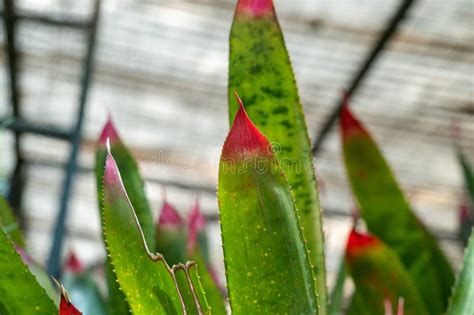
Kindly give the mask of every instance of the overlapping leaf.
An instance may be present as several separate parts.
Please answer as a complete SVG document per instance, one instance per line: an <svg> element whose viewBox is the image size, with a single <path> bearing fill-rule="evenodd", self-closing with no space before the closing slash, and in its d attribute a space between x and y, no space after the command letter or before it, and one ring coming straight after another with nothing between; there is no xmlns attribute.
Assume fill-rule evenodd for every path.
<svg viewBox="0 0 474 315"><path fill-rule="evenodd" d="M106 153L105 143L109 138L112 151L119 167L125 174L123 181L131 202L137 214L138 219L143 230L148 245L154 249L155 239L155 234L152 215L151 216L150 207L144 192L143 182L139 173L137 165L131 154L122 142L115 127L110 117L102 131L96 153L96 170L97 190L99 205L99 209L103 209L103 195L102 186ZM124 315L129 314L129 307L123 294L119 287L116 277L112 270L108 256L105 263L106 278L109 294L108 308L111 313L119 315Z"/></svg>
<svg viewBox="0 0 474 315"><path fill-rule="evenodd" d="M226 314L224 301L215 281L212 278L207 261L203 257L201 246L203 242L199 240L199 235L204 227L203 217L199 211L199 207L196 201L188 216L187 225L187 234L184 222L177 211L165 198L157 224L157 248L171 264L175 264L183 262L187 259L195 262L192 268L197 268L203 289L206 294L206 299L214 315ZM179 279L178 284L187 290L186 281ZM188 299L190 295L189 291L184 291L188 293ZM180 271L181 278L184 274ZM201 236L200 240L206 239ZM186 233L188 241L186 242Z"/></svg>
<svg viewBox="0 0 474 315"><path fill-rule="evenodd" d="M355 283L356 291L353 300L353 305L349 310L349 314L379 315L384 313L384 305L385 301L389 301L389 305L393 305L395 308L392 312L396 312L396 306L399 298L401 297L405 299L405 315L419 315L428 314L422 299L400 260L394 252L375 237L356 232L354 229L350 234L347 245L346 254L346 259L350 273Z"/></svg>
<svg viewBox="0 0 474 315"><path fill-rule="evenodd" d="M362 125L350 112L347 104L342 109L340 118L342 133L344 159L351 186L359 204L361 215L367 223L368 229L395 250L408 271L428 307L431 314L441 314L445 309L447 301L454 278L451 268L437 244L435 239L413 213L390 169L374 141ZM390 227L386 226L389 221Z"/></svg>
<svg viewBox="0 0 474 315"><path fill-rule="evenodd" d="M312 269L301 229L298 222L296 209L286 180L277 160L271 151L269 142L251 121L241 105L223 147L219 169L218 198L228 291L233 314L317 314L317 306Z"/></svg>
<svg viewBox="0 0 474 315"><path fill-rule="evenodd" d="M197 199L188 215L187 223L188 225L188 229L187 254L190 260L196 261L197 269L201 278L201 282L205 292L207 300L212 310L212 314L217 315L225 315L226 313L224 301L222 294L219 289L217 279L213 278L212 271L212 267L206 258L207 246L207 236L204 231L205 227L205 219L200 210L198 201Z"/></svg>
<svg viewBox="0 0 474 315"><path fill-rule="evenodd" d="M320 313L325 314L326 295L324 249L321 216L308 134L301 104L293 72L280 27L271 0L239 0L237 6L230 36L229 85L229 105L230 123L234 121L239 106L232 96L235 89L246 103L247 114L272 144L277 158L283 171L287 178L293 194L296 206L300 214L300 221L310 252L310 256L315 268L317 288L320 300Z"/></svg>
<svg viewBox="0 0 474 315"><path fill-rule="evenodd" d="M109 256L120 286L126 297L131 309L134 314L179 314L185 310L187 302L180 291L173 271L166 262L161 254L153 254L149 250L137 217L128 197L115 161L109 151L106 157L104 176L104 204L103 213L104 234ZM208 306L205 300L194 301L204 303L198 307L208 314ZM202 286L198 283L193 289L202 291ZM198 296L204 296L204 292L197 292Z"/></svg>
<svg viewBox="0 0 474 315"><path fill-rule="evenodd" d="M157 231L156 236L156 241L157 251L165 255L167 261L171 264L177 264L186 261L186 233L183 221L177 211L165 198L161 209L156 228Z"/></svg>
<svg viewBox="0 0 474 315"><path fill-rule="evenodd" d="M54 303L48 296L43 288L39 284L23 262L20 256L15 250L13 245L9 239L8 235L0 230L0 314L5 315L48 315L57 313L57 309Z"/></svg>

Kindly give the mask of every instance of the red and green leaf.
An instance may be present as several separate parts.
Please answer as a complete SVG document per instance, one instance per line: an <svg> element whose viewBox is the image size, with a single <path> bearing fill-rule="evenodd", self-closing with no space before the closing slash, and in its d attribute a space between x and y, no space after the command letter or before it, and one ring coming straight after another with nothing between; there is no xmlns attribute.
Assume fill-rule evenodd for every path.
<svg viewBox="0 0 474 315"><path fill-rule="evenodd" d="M250 120L241 104L223 147L219 169L218 196L222 237L228 290L232 312L236 314L281 314L285 313L306 314L318 314L313 274L302 231L299 225L297 211L288 184L276 158L272 152L270 143Z"/></svg>
<svg viewBox="0 0 474 315"><path fill-rule="evenodd" d="M58 283L58 285L60 288L61 296L60 300L59 315L82 315L82 314L71 301L68 294L66 290L62 285Z"/></svg>
<svg viewBox="0 0 474 315"><path fill-rule="evenodd" d="M138 218L144 229L145 237L149 246L153 246L155 239L155 233L150 208L143 189L143 182L138 171L137 164L128 150L122 142L114 125L110 116L101 133L96 153L96 170L97 190L99 205L99 209L103 209L103 196L102 185L106 153L105 143L109 139L112 151L120 168L124 171L124 184L130 196L130 200L136 209ZM121 315L128 315L130 311L124 295L119 286L108 257L107 256L105 264L105 272L109 296L108 304L107 306L110 313Z"/></svg>
<svg viewBox="0 0 474 315"><path fill-rule="evenodd" d="M184 225L184 222L175 208L164 198L164 201L157 221L156 230L156 241L157 251L165 255L167 261L171 264L176 264L186 262L186 233Z"/></svg>
<svg viewBox="0 0 474 315"><path fill-rule="evenodd" d="M444 311L454 278L451 268L434 238L414 214L382 154L368 132L349 110L347 103L342 109L340 115L341 130L345 164L353 192L358 202L361 215L366 222L370 232L376 235L395 250L408 271L424 300L431 314L440 314ZM389 228L386 223L390 222Z"/></svg>
<svg viewBox="0 0 474 315"><path fill-rule="evenodd" d="M229 80L228 90L230 123L234 121L240 105L233 99L233 92L237 90L245 102L248 115L273 146L274 152L289 183L300 217L300 221L314 267L321 314L326 314L326 294L324 248L321 213L308 133L295 79L281 29L271 0L238 0L230 36Z"/></svg>
<svg viewBox="0 0 474 315"><path fill-rule="evenodd" d="M348 265L349 272L354 281L356 289L353 299L353 303L349 310L349 314L355 314L376 315L384 313L386 301L394 308L395 313L399 297L403 297L405 302L404 309L406 315L419 315L428 314L422 299L400 260L394 252L387 246L374 236L360 233L354 230L350 234L348 239L345 258Z"/></svg>
<svg viewBox="0 0 474 315"><path fill-rule="evenodd" d="M186 299L187 296L180 291L174 272L176 268L183 268L189 273L188 265L176 265L171 268L160 253L154 253L150 252L137 216L131 204L115 161L109 148L105 164L103 189L104 193L103 224L104 235L110 260L121 288L124 293L133 313L140 314L154 314L158 313L175 314L183 312L193 303L203 303L195 306L202 309L205 314L210 312L200 283L192 283L195 294L192 301ZM198 301L197 297L201 297Z"/></svg>

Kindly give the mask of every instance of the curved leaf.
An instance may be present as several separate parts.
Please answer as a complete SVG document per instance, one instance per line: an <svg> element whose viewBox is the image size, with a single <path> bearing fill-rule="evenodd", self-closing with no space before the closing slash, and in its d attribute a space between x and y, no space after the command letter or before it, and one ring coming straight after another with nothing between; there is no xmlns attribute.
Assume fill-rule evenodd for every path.
<svg viewBox="0 0 474 315"><path fill-rule="evenodd" d="M111 148L120 169L122 169L125 175L123 178L124 185L130 197L130 201L136 210L137 217L143 229L145 237L150 248L154 248L155 236L154 226L149 204L144 191L143 182L139 173L137 165L131 154L122 142L114 125L110 116L101 133L99 140L99 145L96 151L96 170L97 190L99 205L99 209L103 209L103 196L102 185L106 155L106 149L105 144L107 139L110 139ZM125 315L130 313L129 308L124 295L119 286L108 257L105 262L105 268L109 297L108 308L111 313L119 315Z"/></svg>
<svg viewBox="0 0 474 315"><path fill-rule="evenodd" d="M272 144L277 158L290 186L300 217L300 221L314 267L321 314L326 314L326 301L327 297L325 279L324 240L322 228L322 220L309 138L295 79L281 29L271 0L239 0L237 5L230 35L229 84L228 88L230 123L234 121L239 106L232 96L234 90L239 92L246 104L246 110L250 118Z"/></svg>
<svg viewBox="0 0 474 315"><path fill-rule="evenodd" d="M153 249L155 248L155 228L150 206L145 193L143 180L139 172L137 164L125 145L123 144L110 117L104 127L99 140L99 145L96 152L96 174L99 202L100 209L103 209L103 194L101 190L104 172L104 168L106 157L106 140L109 138L110 148L118 167L124 175L122 178L124 187L134 208L148 246Z"/></svg>
<svg viewBox="0 0 474 315"><path fill-rule="evenodd" d="M395 306L395 313L397 302L400 297L404 298L405 302L405 306L404 310L406 315L419 315L428 314L421 298L404 267L395 253L375 237L359 233L354 230L349 235L346 252L346 259L350 273L355 283L356 288L356 292L353 298L353 307L358 311L349 310L349 314L379 315L384 313L384 303L388 300L390 304Z"/></svg>
<svg viewBox="0 0 474 315"><path fill-rule="evenodd" d="M168 265L161 254L153 254L149 250L137 217L125 191L119 171L109 149L106 159L104 174L104 206L103 210L104 234L108 253L119 283L134 314L179 314L186 309L184 300L177 284L174 272Z"/></svg>
<svg viewBox="0 0 474 315"><path fill-rule="evenodd" d="M461 271L456 281L447 312L448 315L455 315L474 314L474 228L471 232L470 240L464 254L463 265Z"/></svg>
<svg viewBox="0 0 474 315"><path fill-rule="evenodd" d="M20 256L15 250L7 235L2 231L0 231L0 314L5 315L49 315L57 313L57 309L52 300L47 295L45 291L39 284L23 262Z"/></svg>
<svg viewBox="0 0 474 315"><path fill-rule="evenodd" d="M341 111L340 118L345 165L353 192L357 199L362 216L367 224L369 231L377 236L395 250L409 273L428 307L431 314L440 314L444 311L454 278L451 268L437 244L435 239L413 213L411 209L382 154L369 134L362 125L352 114L346 104ZM387 222L390 222L390 228L387 228Z"/></svg>
<svg viewBox="0 0 474 315"><path fill-rule="evenodd" d="M199 277L196 264L194 262L190 262L185 265L183 264L173 265L173 271L176 277L177 282L184 301L185 306L188 314L211 314L211 310L207 303L207 299L202 293L204 292L202 287L200 285L200 277Z"/></svg>
<svg viewBox="0 0 474 315"><path fill-rule="evenodd" d="M250 120L241 105L223 148L219 168L218 201L227 280L230 302L233 314L317 314L317 309L313 275L302 232L298 222L297 213L287 182L275 157L271 152L269 142Z"/></svg>
<svg viewBox="0 0 474 315"><path fill-rule="evenodd" d="M225 308L224 299L215 281L211 275L210 270L203 256L198 249L194 249L189 255L190 259L196 262L197 269L202 287L206 295L206 299L214 315L223 315L227 314Z"/></svg>

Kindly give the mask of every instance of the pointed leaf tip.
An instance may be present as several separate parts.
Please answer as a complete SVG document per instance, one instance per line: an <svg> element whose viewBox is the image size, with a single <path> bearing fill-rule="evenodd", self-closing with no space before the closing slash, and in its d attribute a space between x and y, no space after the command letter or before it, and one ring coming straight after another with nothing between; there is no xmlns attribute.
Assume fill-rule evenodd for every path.
<svg viewBox="0 0 474 315"><path fill-rule="evenodd" d="M79 260L76 255L72 250L69 254L69 255L66 262L66 270L72 273L81 273L84 269L82 264Z"/></svg>
<svg viewBox="0 0 474 315"><path fill-rule="evenodd" d="M273 0L239 0L237 6L236 12L245 14L254 17L258 17L265 16L269 14L273 13Z"/></svg>
<svg viewBox="0 0 474 315"><path fill-rule="evenodd" d="M120 141L120 138L111 117L109 116L108 120L104 126L99 139L99 143L103 145L105 145L107 141L108 138L112 144L116 143Z"/></svg>
<svg viewBox="0 0 474 315"><path fill-rule="evenodd" d="M60 298L59 315L82 315L82 314L72 303L66 290L63 285L53 278L53 280L59 288L61 296Z"/></svg>
<svg viewBox="0 0 474 315"><path fill-rule="evenodd" d="M242 101L238 98L240 105L240 107L236 115L230 131L225 141L222 153L222 158L232 160L243 160L247 157L260 155L265 156L271 155L271 145L265 137L249 118L243 106Z"/></svg>
<svg viewBox="0 0 474 315"><path fill-rule="evenodd" d="M346 252L346 257L350 260L357 255L360 250L368 248L373 246L379 244L379 240L375 237L371 235L363 233L358 232L353 228L349 235L347 243Z"/></svg>
<svg viewBox="0 0 474 315"><path fill-rule="evenodd" d="M342 133L343 139L344 139L355 133L359 133L365 134L367 133L364 128L361 124L352 113L349 108L349 98L346 93L344 96L344 104L341 108L340 113L340 125Z"/></svg>
<svg viewBox="0 0 474 315"><path fill-rule="evenodd" d="M115 161L110 151L110 145L108 145L107 148L107 153L105 166L104 175L104 183L107 187L107 185L113 186L117 184L122 182L121 179L119 171Z"/></svg>
<svg viewBox="0 0 474 315"><path fill-rule="evenodd" d="M161 212L158 221L158 226L178 226L182 224L182 220L179 214L175 208L169 203L165 200L163 204Z"/></svg>

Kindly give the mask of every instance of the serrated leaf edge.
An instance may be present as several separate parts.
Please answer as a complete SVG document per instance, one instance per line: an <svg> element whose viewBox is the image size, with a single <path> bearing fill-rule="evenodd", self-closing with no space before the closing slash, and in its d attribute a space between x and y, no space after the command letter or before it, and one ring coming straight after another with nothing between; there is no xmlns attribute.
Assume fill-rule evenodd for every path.
<svg viewBox="0 0 474 315"><path fill-rule="evenodd" d="M194 285L189 275L190 268L198 265L193 261L187 261L185 264L181 263L176 264L170 267L162 254L158 252L153 254L149 249L144 234L133 206L130 201L122 181L119 169L117 167L121 188L122 188L133 215L134 221L139 231L145 251L149 258L154 262L162 261L171 277L175 286L180 302L182 309L184 315L187 315L186 305L176 279L175 271L182 269L184 272L188 283L193 296L193 298L199 314L203 315L202 307L196 293ZM117 274L114 267L112 258L109 253L108 243L106 235L105 217L105 185L104 178L106 173L105 168L106 160L104 166L104 176L102 179L102 195L104 208L101 210L102 222L103 222L102 226L103 234L106 245L107 254L111 261L112 265L112 270L116 276ZM109 138L106 142L107 154L113 159L111 151ZM121 287L118 277L116 277L116 280L119 284L119 289L125 293ZM124 294L126 301L127 299L126 294Z"/></svg>

